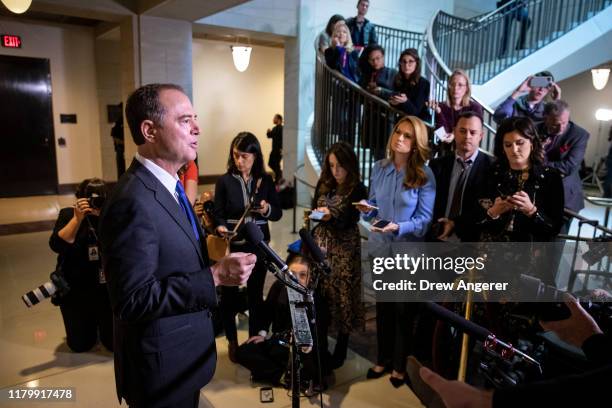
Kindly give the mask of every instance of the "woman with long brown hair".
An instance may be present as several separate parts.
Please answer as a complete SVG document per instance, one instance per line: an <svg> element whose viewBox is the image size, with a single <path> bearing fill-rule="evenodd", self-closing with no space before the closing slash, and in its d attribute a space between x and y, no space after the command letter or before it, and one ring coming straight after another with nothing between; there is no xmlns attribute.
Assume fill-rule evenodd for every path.
<svg viewBox="0 0 612 408"><path fill-rule="evenodd" d="M325 249L332 274L321 281L322 290L330 309L331 325L338 333L335 349L331 357L327 351L327 344L321 344L321 350L328 356L324 360L328 360L326 366L331 369L339 368L343 364L347 354L349 335L351 331L364 327L364 308L361 297L360 249L359 212L352 203L357 202L367 197L367 191L360 179L357 158L351 145L345 142L340 142L331 146L326 155L321 175L316 187L313 207L324 216L314 230L314 237L320 247ZM326 335L320 337L326 340Z"/></svg>

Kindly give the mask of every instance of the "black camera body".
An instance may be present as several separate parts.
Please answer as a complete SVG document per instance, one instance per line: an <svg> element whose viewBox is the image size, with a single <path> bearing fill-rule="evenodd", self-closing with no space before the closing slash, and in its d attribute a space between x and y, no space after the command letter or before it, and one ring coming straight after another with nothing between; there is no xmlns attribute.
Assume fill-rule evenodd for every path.
<svg viewBox="0 0 612 408"><path fill-rule="evenodd" d="M76 194L76 198L86 198L91 209L100 210L104 204L107 196L107 188L104 182L101 179L94 178L88 179L81 183L78 188Z"/></svg>

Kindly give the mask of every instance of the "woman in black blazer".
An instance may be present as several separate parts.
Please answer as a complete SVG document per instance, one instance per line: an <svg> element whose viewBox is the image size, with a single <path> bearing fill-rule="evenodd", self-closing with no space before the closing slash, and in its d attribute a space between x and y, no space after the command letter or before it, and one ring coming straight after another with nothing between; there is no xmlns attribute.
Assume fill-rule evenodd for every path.
<svg viewBox="0 0 612 408"><path fill-rule="evenodd" d="M233 230L250 203L252 209L245 217L241 226L250 221L255 222L261 229L267 243L270 239L268 221L278 221L282 215L279 199L272 177L265 173L263 156L258 139L251 132L241 132L232 141L227 164L227 171L216 183L214 203L214 213L217 233L222 236ZM247 283L249 318L249 338L256 336L263 303L263 289L266 273L263 254L258 253L257 248L248 243L239 228L237 235L232 239L230 247L231 252L248 252L257 254L258 261ZM238 288L222 286L220 307L226 335L229 342L229 356L231 361L235 362L235 354L238 346L235 319Z"/></svg>
<svg viewBox="0 0 612 408"><path fill-rule="evenodd" d="M395 76L393 94L389 99L390 104L403 111L408 115L416 116L426 122L431 121L431 116L426 106L429 97L430 89L430 82L421 76L421 60L416 49L412 48L408 48L400 54L399 63L399 73Z"/></svg>

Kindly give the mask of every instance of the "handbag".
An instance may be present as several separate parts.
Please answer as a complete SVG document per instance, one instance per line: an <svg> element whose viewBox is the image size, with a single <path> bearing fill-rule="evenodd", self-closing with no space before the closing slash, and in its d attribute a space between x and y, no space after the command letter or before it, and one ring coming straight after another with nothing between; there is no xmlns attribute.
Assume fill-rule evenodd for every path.
<svg viewBox="0 0 612 408"><path fill-rule="evenodd" d="M256 191L250 196L249 202L244 212L232 231L231 237L222 237L215 234L211 234L207 235L206 240L209 258L217 263L222 258L229 255L230 251L230 242L232 237L236 236L237 232L244 220L247 214L250 212L254 195L258 192L261 182L261 178L257 182Z"/></svg>

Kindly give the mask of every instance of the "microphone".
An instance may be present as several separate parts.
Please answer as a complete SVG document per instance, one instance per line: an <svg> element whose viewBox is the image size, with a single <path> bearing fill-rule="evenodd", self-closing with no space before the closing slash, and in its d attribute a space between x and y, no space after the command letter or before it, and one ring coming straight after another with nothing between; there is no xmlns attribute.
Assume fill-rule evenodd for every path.
<svg viewBox="0 0 612 408"><path fill-rule="evenodd" d="M264 241L264 237L262 232L256 224L252 222L248 222L244 224L244 230L245 236L247 241L262 251L265 255L266 259L272 263L282 272L288 271L288 267L285 263L275 251L270 248L268 244Z"/></svg>
<svg viewBox="0 0 612 408"><path fill-rule="evenodd" d="M320 248L314 241L313 237L307 229L303 228L299 231L299 235L315 263L316 263L318 268L323 271L327 275L331 275L331 269L326 261L324 256Z"/></svg>
<svg viewBox="0 0 612 408"><path fill-rule="evenodd" d="M523 352L513 347L512 344L504 342L498 338L489 330L479 325L460 316L440 305L433 302L425 302L425 306L433 313L443 320L450 324L460 331L482 341L485 349L493 352L497 349L501 349L500 357L507 359L515 355L532 364L540 367L540 363Z"/></svg>
<svg viewBox="0 0 612 408"><path fill-rule="evenodd" d="M489 330L477 324L462 317L440 305L433 302L426 302L425 304L428 309L440 318L453 326L463 332L481 340L486 340L488 337L494 335Z"/></svg>

